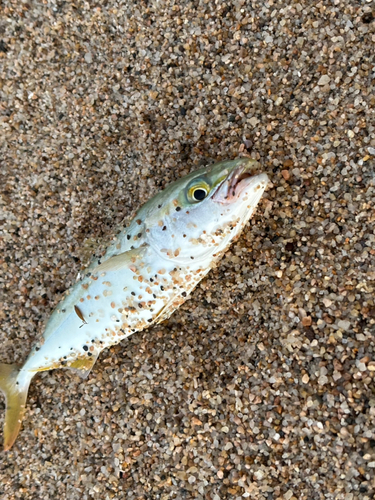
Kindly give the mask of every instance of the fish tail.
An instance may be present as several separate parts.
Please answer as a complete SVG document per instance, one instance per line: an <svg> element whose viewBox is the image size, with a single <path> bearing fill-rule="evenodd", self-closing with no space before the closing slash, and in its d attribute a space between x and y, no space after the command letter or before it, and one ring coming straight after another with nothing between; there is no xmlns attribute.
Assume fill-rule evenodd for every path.
<svg viewBox="0 0 375 500"><path fill-rule="evenodd" d="M25 411L25 405L30 382L33 374L20 370L19 366L15 364L8 364L0 363L0 390L4 393L6 401L6 410L3 431L4 451L10 450L19 432Z"/></svg>

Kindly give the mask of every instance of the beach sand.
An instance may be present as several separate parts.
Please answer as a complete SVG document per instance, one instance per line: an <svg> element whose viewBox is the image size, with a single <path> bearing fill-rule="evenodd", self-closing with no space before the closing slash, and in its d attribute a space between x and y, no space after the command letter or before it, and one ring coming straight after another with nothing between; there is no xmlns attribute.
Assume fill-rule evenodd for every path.
<svg viewBox="0 0 375 500"><path fill-rule="evenodd" d="M2 221L0 237L0 362L23 362L64 290L72 285L97 244L110 238L141 204L170 182L206 164L247 154L257 159L273 181L241 237L171 319L103 352L87 381L64 369L39 374L32 380L23 427L12 450L0 456L0 496L2 500L170 499L369 500L375 497L375 265L375 161L375 6L373 2L276 2L152 1L130 2L3 1L0 16L0 183ZM4 415L4 398L0 399L0 425Z"/></svg>

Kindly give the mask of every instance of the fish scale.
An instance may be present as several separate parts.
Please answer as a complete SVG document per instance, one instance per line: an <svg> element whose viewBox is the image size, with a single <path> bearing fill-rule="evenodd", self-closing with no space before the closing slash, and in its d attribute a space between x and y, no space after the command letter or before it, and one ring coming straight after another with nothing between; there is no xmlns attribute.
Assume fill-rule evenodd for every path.
<svg viewBox="0 0 375 500"><path fill-rule="evenodd" d="M267 184L267 175L254 172L258 165L255 160L243 159L219 163L192 173L169 186L145 204L137 213L128 228L124 228L101 255L94 256L91 263L72 288L67 291L48 321L42 339L36 343L22 367L0 363L0 389L4 392L7 402L4 429L4 449L9 449L17 436L25 409L25 404L30 381L37 372L64 367L78 370L82 376L87 376L101 351L134 333L166 319L186 300L193 289L219 260L228 247L239 235L254 211Z"/></svg>

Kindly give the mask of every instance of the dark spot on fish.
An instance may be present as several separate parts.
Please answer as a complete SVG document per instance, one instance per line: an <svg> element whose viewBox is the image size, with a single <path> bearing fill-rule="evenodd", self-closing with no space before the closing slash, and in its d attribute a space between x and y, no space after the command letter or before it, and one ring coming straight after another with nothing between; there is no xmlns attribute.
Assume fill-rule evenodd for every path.
<svg viewBox="0 0 375 500"><path fill-rule="evenodd" d="M153 278L150 278L150 282L153 282L154 281Z"/></svg>
<svg viewBox="0 0 375 500"><path fill-rule="evenodd" d="M186 238L186 234L183 234L183 237Z"/></svg>
<svg viewBox="0 0 375 500"><path fill-rule="evenodd" d="M158 205L159 210L162 206L161 203L160 205Z"/></svg>
<svg viewBox="0 0 375 500"><path fill-rule="evenodd" d="M129 239L130 241L131 235L128 234L127 237L128 241Z"/></svg>
<svg viewBox="0 0 375 500"><path fill-rule="evenodd" d="M67 359L67 356L62 357L65 359Z"/></svg>
<svg viewBox="0 0 375 500"><path fill-rule="evenodd" d="M84 345L83 348L84 351L88 351L88 346L86 345Z"/></svg>
<svg viewBox="0 0 375 500"><path fill-rule="evenodd" d="M35 350L38 351L39 351L40 348L39 347L35 347Z"/></svg>
<svg viewBox="0 0 375 500"><path fill-rule="evenodd" d="M184 297L188 296L187 295L187 294L184 290L184 293L183 291L181 295Z"/></svg>
<svg viewBox="0 0 375 500"><path fill-rule="evenodd" d="M64 309L63 308L61 312L64 313L67 311Z"/></svg>
<svg viewBox="0 0 375 500"><path fill-rule="evenodd" d="M164 286L160 285L160 288L163 292L164 290Z"/></svg>
<svg viewBox="0 0 375 500"><path fill-rule="evenodd" d="M61 361L61 365L64 366L68 363L65 361Z"/></svg>
<svg viewBox="0 0 375 500"><path fill-rule="evenodd" d="M138 305L139 308L142 308L143 306L140 302Z"/></svg>
<svg viewBox="0 0 375 500"><path fill-rule="evenodd" d="M91 352L90 352L88 352L88 356L90 356L91 358L92 354Z"/></svg>
<svg viewBox="0 0 375 500"><path fill-rule="evenodd" d="M150 323L154 320L151 319L146 320Z"/></svg>
<svg viewBox="0 0 375 500"><path fill-rule="evenodd" d="M153 297L156 298L156 296L157 295L153 294Z"/></svg>
<svg viewBox="0 0 375 500"><path fill-rule="evenodd" d="M124 334L125 334L125 331L122 329L119 330Z"/></svg>
<svg viewBox="0 0 375 500"><path fill-rule="evenodd" d="M161 229L164 231L168 228L165 226Z"/></svg>
<svg viewBox="0 0 375 500"><path fill-rule="evenodd" d="M133 332L137 331L135 329L131 329L132 333Z"/></svg>
<svg viewBox="0 0 375 500"><path fill-rule="evenodd" d="M192 256L189 258L194 259L194 257Z"/></svg>
<svg viewBox="0 0 375 500"><path fill-rule="evenodd" d="M141 219L137 219L136 222L139 226L142 222Z"/></svg>
<svg viewBox="0 0 375 500"><path fill-rule="evenodd" d="M181 210L181 207L177 206L176 209L177 212Z"/></svg>
<svg viewBox="0 0 375 500"><path fill-rule="evenodd" d="M137 237L140 238L141 238L142 234L143 233L138 233Z"/></svg>

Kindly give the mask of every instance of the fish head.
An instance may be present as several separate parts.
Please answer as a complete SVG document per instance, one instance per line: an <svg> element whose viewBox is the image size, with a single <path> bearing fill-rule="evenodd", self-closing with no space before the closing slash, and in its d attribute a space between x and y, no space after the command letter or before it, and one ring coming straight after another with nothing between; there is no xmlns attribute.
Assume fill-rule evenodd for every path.
<svg viewBox="0 0 375 500"><path fill-rule="evenodd" d="M209 266L211 261L216 259L240 233L254 211L268 183L268 176L264 173L259 173L259 164L255 160L241 158L231 161L221 162L196 171L170 185L145 205L146 212L144 216L148 243L164 258L173 259L177 263L185 265L193 260L196 264Z"/></svg>

